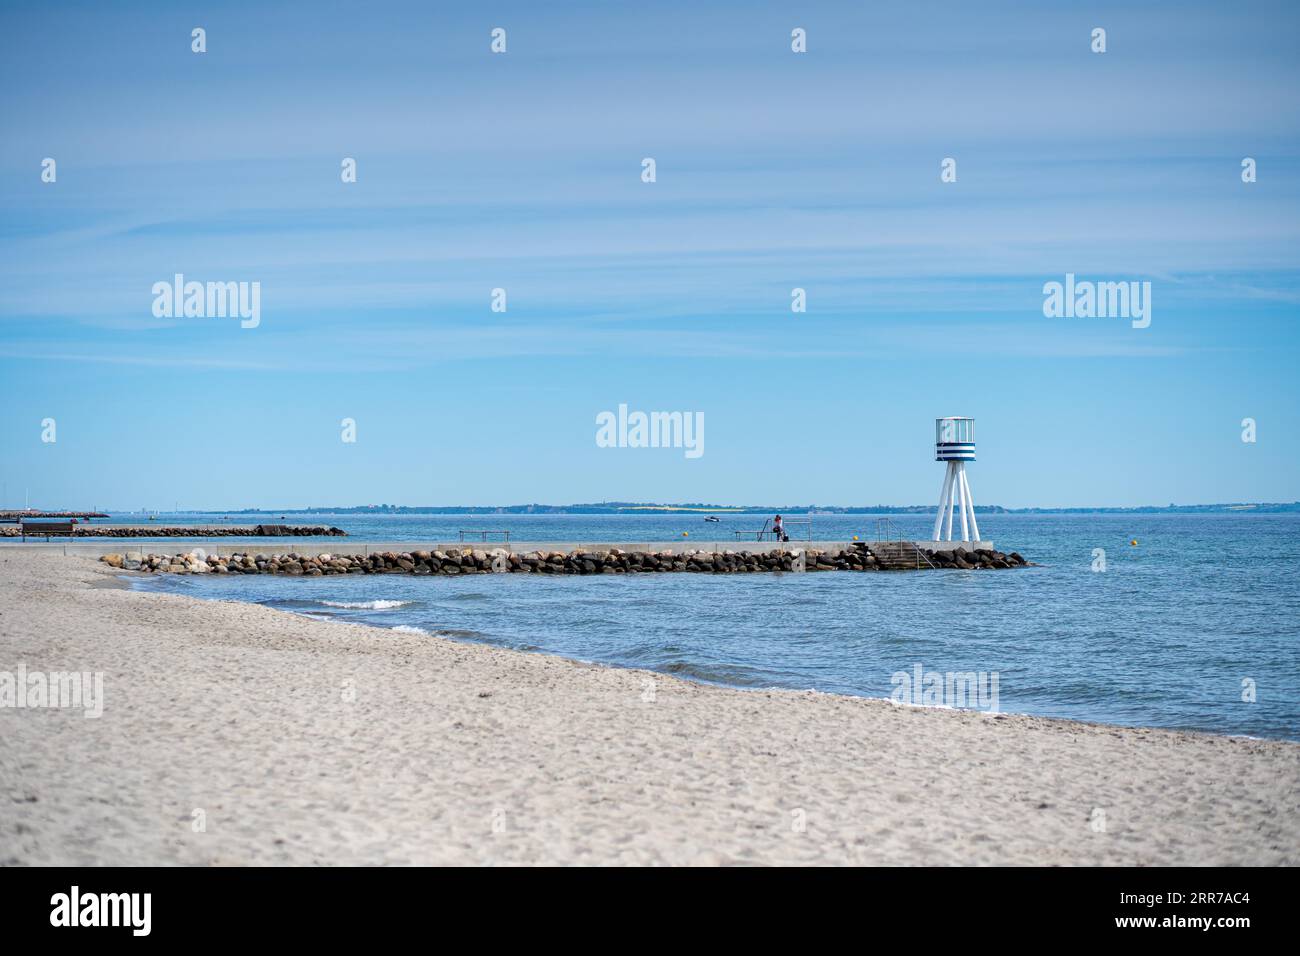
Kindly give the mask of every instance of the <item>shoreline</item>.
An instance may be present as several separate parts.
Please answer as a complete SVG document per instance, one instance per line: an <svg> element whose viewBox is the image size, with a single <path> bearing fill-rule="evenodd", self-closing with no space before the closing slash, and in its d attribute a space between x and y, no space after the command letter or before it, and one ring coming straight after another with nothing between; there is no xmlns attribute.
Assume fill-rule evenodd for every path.
<svg viewBox="0 0 1300 956"><path fill-rule="evenodd" d="M885 703L896 707L957 713L977 713L988 718L994 715L970 708L961 708L946 704L929 704L910 702L896 702L885 696L767 685L748 686L699 676L681 676L647 668L569 656L537 647L526 649L501 647L490 642L467 638L458 640L421 627L359 623L336 618L326 619L314 617L305 610L267 608L275 612L330 625L339 624L364 628L386 633L394 632L473 646L492 647L514 653L543 655L582 666L618 669L703 686L748 693L772 692L820 695ZM1166 727L1150 724L1125 724L1019 711L998 710L997 715L1076 724L1101 729L1157 731L1256 741L1273 741L1300 746L1300 738L1273 737L1237 732L1223 732L1192 727ZM256 602L221 598L198 597L157 589L166 576L109 568L111 573L88 586L117 588L144 594L191 598L198 600L262 606Z"/></svg>
<svg viewBox="0 0 1300 956"><path fill-rule="evenodd" d="M0 770L9 799L0 802L0 832L15 834L0 851L0 864L471 863L1295 864L1300 858L1300 745L1286 741L893 704L887 700L804 691L727 688L660 674L297 615L256 605L139 591L90 558L0 554L0 669L93 670L105 673L105 713L93 721L69 710L0 710Z"/></svg>

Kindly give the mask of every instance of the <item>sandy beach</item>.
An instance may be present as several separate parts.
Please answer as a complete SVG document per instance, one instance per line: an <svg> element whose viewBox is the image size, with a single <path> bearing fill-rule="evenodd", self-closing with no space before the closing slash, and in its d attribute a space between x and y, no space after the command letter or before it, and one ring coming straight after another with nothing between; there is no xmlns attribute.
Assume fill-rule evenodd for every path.
<svg viewBox="0 0 1300 956"><path fill-rule="evenodd" d="M103 714L93 719L74 709L0 709L0 864L255 864L1295 864L1300 855L1300 744L1013 716L905 708L879 701L804 692L727 690L653 674L347 624L321 622L262 607L135 592L119 586L118 575L90 558L0 551L0 670L103 672Z"/></svg>

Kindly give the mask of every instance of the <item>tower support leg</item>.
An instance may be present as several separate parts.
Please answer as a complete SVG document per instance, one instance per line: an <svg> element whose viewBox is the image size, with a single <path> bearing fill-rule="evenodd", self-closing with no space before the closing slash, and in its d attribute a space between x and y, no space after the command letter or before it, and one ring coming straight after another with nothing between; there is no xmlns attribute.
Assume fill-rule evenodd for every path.
<svg viewBox="0 0 1300 956"><path fill-rule="evenodd" d="M952 471L951 463L948 464L941 492L932 539L936 541L941 540L940 535L946 508L950 516L951 506L951 493ZM951 520L949 516L949 525Z"/></svg>
<svg viewBox="0 0 1300 956"><path fill-rule="evenodd" d="M963 469L962 477L967 505L969 511L973 540L977 541L981 540L979 531L975 516L973 500L967 476Z"/></svg>
<svg viewBox="0 0 1300 956"><path fill-rule="evenodd" d="M961 514L962 536L962 542L970 542L969 530L967 518L967 511L966 488L964 478L964 463L957 463L957 480Z"/></svg>
<svg viewBox="0 0 1300 956"><path fill-rule="evenodd" d="M946 526L946 540L951 541L952 537L953 511L957 497L957 484L955 479L956 467L956 462L949 462L948 466L950 473L947 507Z"/></svg>

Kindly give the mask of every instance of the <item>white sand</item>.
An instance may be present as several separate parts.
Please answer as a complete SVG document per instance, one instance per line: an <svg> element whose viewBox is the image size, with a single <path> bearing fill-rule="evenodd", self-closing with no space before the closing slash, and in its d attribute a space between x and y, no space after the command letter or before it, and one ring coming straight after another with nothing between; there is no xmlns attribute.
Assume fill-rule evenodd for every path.
<svg viewBox="0 0 1300 956"><path fill-rule="evenodd" d="M1271 864L1300 862L1300 745L1019 717L898 708L885 702L807 693L723 690L656 675L350 625L319 622L254 606L114 589L109 571L89 559L0 551L0 669L104 671L104 716L88 720L78 711L0 709L0 864L255 864L508 863ZM206 830L194 833L194 811L202 810Z"/></svg>

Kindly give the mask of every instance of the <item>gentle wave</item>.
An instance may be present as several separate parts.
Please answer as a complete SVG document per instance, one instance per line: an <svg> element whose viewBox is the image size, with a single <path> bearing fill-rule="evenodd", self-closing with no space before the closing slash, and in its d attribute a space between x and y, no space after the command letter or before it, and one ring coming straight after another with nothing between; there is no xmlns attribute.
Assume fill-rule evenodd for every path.
<svg viewBox="0 0 1300 956"><path fill-rule="evenodd" d="M768 687L772 679L772 673L755 669L723 665L715 665L702 661L675 661L653 669L670 675L688 679L739 687Z"/></svg>
<svg viewBox="0 0 1300 956"><path fill-rule="evenodd" d="M444 629L438 629L433 632L436 636L456 638L476 639L487 637L481 632L473 630L461 629L448 628Z"/></svg>
<svg viewBox="0 0 1300 956"><path fill-rule="evenodd" d="M463 639L477 639L485 637L481 632L471 630L448 628L442 628L431 630L422 627L410 625L399 625L389 628L394 632L410 634L416 634Z"/></svg>
<svg viewBox="0 0 1300 956"><path fill-rule="evenodd" d="M345 601L326 601L318 602L326 606L347 609L372 610L386 610L406 606L414 603L413 601L387 600L357 601L353 602Z"/></svg>

